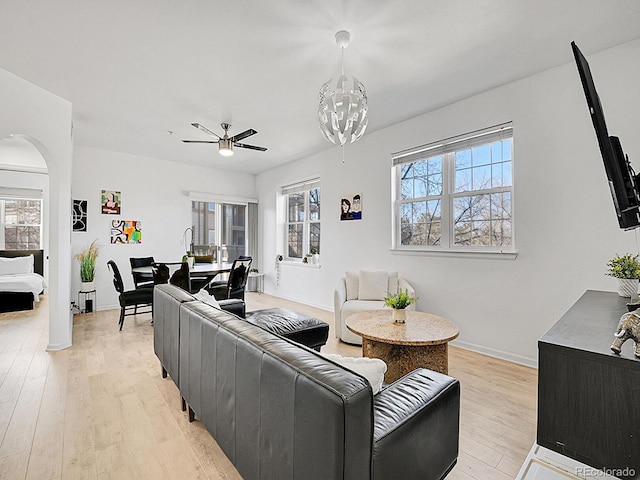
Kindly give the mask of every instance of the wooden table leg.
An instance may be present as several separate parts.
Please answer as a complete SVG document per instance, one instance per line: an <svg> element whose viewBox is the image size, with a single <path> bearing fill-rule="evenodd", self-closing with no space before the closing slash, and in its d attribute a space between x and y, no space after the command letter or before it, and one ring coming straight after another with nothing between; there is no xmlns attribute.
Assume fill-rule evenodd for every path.
<svg viewBox="0 0 640 480"><path fill-rule="evenodd" d="M436 371L441 373L448 374L448 343L422 346L389 344L375 341L363 338L362 350L365 357L382 359L386 363L388 368L385 376L385 382L390 383L418 368L425 368Z"/></svg>

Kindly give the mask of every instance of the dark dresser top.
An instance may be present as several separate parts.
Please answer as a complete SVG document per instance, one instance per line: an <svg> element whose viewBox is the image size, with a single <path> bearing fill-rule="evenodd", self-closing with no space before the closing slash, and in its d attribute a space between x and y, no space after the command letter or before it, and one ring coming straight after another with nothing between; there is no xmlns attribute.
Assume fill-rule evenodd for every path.
<svg viewBox="0 0 640 480"><path fill-rule="evenodd" d="M613 360L617 358L622 358L640 363L634 356L634 344L632 340L628 340L623 346L621 355L614 354L610 349L620 317L627 312L626 304L630 299L620 297L616 292L609 292L588 290L577 301L539 340L539 348L547 346L564 347L590 353L608 356Z"/></svg>

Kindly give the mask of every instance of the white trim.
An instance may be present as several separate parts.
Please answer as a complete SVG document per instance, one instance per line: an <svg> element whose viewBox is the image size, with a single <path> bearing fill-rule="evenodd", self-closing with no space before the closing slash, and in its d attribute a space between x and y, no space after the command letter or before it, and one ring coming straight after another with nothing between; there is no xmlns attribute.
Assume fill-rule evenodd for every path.
<svg viewBox="0 0 640 480"><path fill-rule="evenodd" d="M287 195L293 193L299 193L313 189L320 188L320 177L307 180L303 182L299 182L292 184L281 186L282 195Z"/></svg>
<svg viewBox="0 0 640 480"><path fill-rule="evenodd" d="M42 200L43 196L43 189L37 189L21 188L0 186L0 198L15 199L25 199Z"/></svg>
<svg viewBox="0 0 640 480"><path fill-rule="evenodd" d="M321 268L321 264L304 263L302 260L297 261L290 259L283 260L283 261L279 263L284 266L300 267L309 268L313 268L317 269Z"/></svg>
<svg viewBox="0 0 640 480"><path fill-rule="evenodd" d="M188 191L184 194L189 197L192 201L196 201L212 203L240 204L245 205L249 203L258 203L258 200L254 198L244 197L240 197L204 192L200 192Z"/></svg>
<svg viewBox="0 0 640 480"><path fill-rule="evenodd" d="M282 299L297 303L298 304L304 303L304 304L324 311L333 313L333 306L329 306L323 305L307 300L301 301L299 297L292 297L288 296L278 295L272 291L265 291L264 293L273 297Z"/></svg>
<svg viewBox="0 0 640 480"><path fill-rule="evenodd" d="M448 344L456 347L476 352L485 355L514 363L528 367L538 369L538 363L537 358L526 357L521 355L516 354L475 344L458 340L454 340Z"/></svg>
<svg viewBox="0 0 640 480"><path fill-rule="evenodd" d="M47 168L37 167L24 166L20 165L13 166L5 165L0 165L0 170L5 171L9 171L26 173L37 174L48 175L49 173Z"/></svg>
<svg viewBox="0 0 640 480"><path fill-rule="evenodd" d="M390 251L393 255L413 255L434 256L458 258L494 259L511 260L515 260L519 252L515 250L469 250L443 249L411 248L391 248Z"/></svg>

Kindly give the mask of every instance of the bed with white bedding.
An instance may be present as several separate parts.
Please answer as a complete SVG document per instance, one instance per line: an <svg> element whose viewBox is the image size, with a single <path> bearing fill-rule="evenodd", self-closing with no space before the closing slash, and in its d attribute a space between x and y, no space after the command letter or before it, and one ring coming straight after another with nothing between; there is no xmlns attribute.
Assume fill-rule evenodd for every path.
<svg viewBox="0 0 640 480"><path fill-rule="evenodd" d="M0 250L0 312L8 312L33 309L34 302L39 301L39 296L46 286L43 276L43 250L26 250L20 251Z"/></svg>

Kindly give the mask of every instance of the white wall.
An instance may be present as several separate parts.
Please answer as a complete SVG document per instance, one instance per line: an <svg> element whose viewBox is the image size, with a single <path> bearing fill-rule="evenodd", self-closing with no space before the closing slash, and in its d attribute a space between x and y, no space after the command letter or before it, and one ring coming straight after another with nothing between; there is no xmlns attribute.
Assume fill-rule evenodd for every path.
<svg viewBox="0 0 640 480"><path fill-rule="evenodd" d="M57 350L71 346L72 318L67 301L70 295L70 278L71 256L70 244L71 174L72 147L71 126L71 103L23 80L0 68L0 139L6 138L13 134L23 137L35 146L46 161L50 179L49 240L49 323L49 343L47 349Z"/></svg>
<svg viewBox="0 0 640 480"><path fill-rule="evenodd" d="M191 201L186 192L192 191L239 197L256 198L254 175L225 172L215 169L215 159L212 159L212 167L208 168L108 151L77 146L74 151L73 186L72 192L73 199L88 200L87 232L72 232L72 250L74 254L81 251L97 238L100 246L96 272L97 309L118 308L117 295L112 282L113 277L106 264L107 260L114 260L120 269L126 289L133 289L129 258L152 256L158 261L179 261L186 250L183 240L183 233L191 224ZM113 219L142 221L142 244L110 244L110 226ZM101 190L116 190L122 193L121 215L101 215ZM73 265L71 300L77 300L77 293L80 288L79 266L76 260Z"/></svg>
<svg viewBox="0 0 640 480"><path fill-rule="evenodd" d="M607 260L616 253L638 252L634 233L619 230L599 150L574 62L495 89L363 137L358 143L348 146L344 165L337 147L257 176L263 246L260 256L266 276L265 288L268 293L331 309L334 285L345 270L372 269L396 270L413 284L420 298L417 309L445 316L460 326L458 345L533 366L537 361L537 340L587 289L616 290L615 280L604 275ZM514 121L514 165L516 246L519 254L515 260L398 254L391 252L391 153L510 120ZM608 122L610 134L619 136L633 163L640 169L640 119L637 113L640 109L640 40L588 57ZM322 187L321 269L282 265L279 286L272 258L283 250L281 229L276 214L276 192L280 186L320 175ZM363 193L363 221L339 222L339 200L342 194ZM375 116L375 99L371 99L370 115ZM567 61L571 60L570 45L560 46L567 49Z"/></svg>

